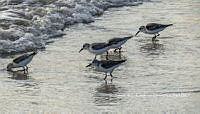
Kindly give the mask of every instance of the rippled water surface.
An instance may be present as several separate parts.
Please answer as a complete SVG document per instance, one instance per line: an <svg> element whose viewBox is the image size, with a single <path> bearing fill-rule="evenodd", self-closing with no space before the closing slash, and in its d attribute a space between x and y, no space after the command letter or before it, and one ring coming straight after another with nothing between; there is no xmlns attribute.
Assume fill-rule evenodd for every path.
<svg viewBox="0 0 200 114"><path fill-rule="evenodd" d="M29 74L25 76L22 72L10 73L5 70L6 66L13 58L0 58L0 64L1 69L0 74L0 108L1 112L34 112L38 113L49 112L58 113L62 112L83 113L113 112L126 113L200 113L200 34L200 0L165 0L160 1L147 2L138 6L115 8L110 9L101 16L95 18L95 22L88 24L77 24L69 27L64 30L65 36L56 38L45 49L37 54L30 65ZM106 82L103 79L105 74L85 67L92 60L94 56L85 51L78 53L83 43L102 42L114 37L121 37L136 33L139 26L144 25L150 22L155 22L164 24L173 23L174 25L164 30L158 38L159 42L154 45L151 41L151 35L146 35L142 33L127 42L123 47L122 57L128 60L113 72L114 77L113 81L109 76ZM118 59L118 55L111 52L110 59ZM104 55L97 58L104 59Z"/></svg>

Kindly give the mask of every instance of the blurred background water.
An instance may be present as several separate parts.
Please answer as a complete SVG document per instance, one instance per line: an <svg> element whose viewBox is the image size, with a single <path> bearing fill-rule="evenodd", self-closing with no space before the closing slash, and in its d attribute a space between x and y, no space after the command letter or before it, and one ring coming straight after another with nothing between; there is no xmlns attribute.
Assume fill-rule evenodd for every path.
<svg viewBox="0 0 200 114"><path fill-rule="evenodd" d="M42 113L46 112L59 113L63 112L74 113L147 113L198 113L200 110L200 70L200 31L200 0L184 0L178 1L170 0L160 1L155 0L149 1L130 4L131 2L126 2L125 7L120 7L110 8L102 12L101 16L91 16L92 21L85 16L79 20L78 24L68 26L56 19L57 24L61 26L65 25L65 27L53 30L54 26L49 27L52 23L48 25L43 19L49 19L48 14L53 14L45 12L44 16L38 16L36 19L40 18L40 24L32 25L33 18L30 25L25 27L18 24L5 25L17 20L6 20L4 15L9 15L8 11L22 4L29 8L34 6L44 8L51 9L51 3L38 4L25 2L12 4L7 2L2 2L1 13L6 9L6 13L0 17L5 20L1 20L1 52L2 57L0 60L0 106L1 112L29 112ZM121 37L136 33L139 27L151 22L166 24L173 23L174 25L161 32L158 38L159 42L154 45L151 41L151 35L146 35L142 33L127 42L123 47L122 57L128 60L113 72L114 78L112 81L109 76L106 82L103 79L105 74L85 67L95 56L85 51L77 53L84 43L103 42L114 37ZM29 74L25 75L21 72L13 73L5 71L6 66L16 55L12 54L33 50L36 48L43 48L35 57L30 65ZM114 59L118 59L118 55L111 52L110 58ZM75 6L86 3L81 1L76 1ZM91 21L82 23L83 19ZM104 55L97 58L104 59ZM73 8L74 1L70 7ZM102 4L107 2L100 1ZM119 2L124 5L125 2ZM30 32L25 31L30 29ZM22 35L17 37L15 35Z"/></svg>

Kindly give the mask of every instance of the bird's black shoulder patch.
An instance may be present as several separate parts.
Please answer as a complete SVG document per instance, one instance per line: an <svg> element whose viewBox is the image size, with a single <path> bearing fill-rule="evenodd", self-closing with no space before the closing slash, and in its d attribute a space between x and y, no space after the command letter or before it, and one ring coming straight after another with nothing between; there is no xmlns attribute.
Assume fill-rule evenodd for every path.
<svg viewBox="0 0 200 114"><path fill-rule="evenodd" d="M111 39L107 42L110 44L116 44L121 41L125 39L122 38L115 38Z"/></svg>
<svg viewBox="0 0 200 114"><path fill-rule="evenodd" d="M18 57L13 60L14 63L18 63L26 59L29 55L28 54L24 54L24 55Z"/></svg>
<svg viewBox="0 0 200 114"><path fill-rule="evenodd" d="M32 52L34 53L26 54L25 54L14 59L13 61L14 63L18 63L24 60L30 56L33 56L37 54L36 52Z"/></svg>
<svg viewBox="0 0 200 114"><path fill-rule="evenodd" d="M126 61L127 60L122 60L120 61L104 61L101 66L105 68L110 68L114 66L122 63Z"/></svg>
<svg viewBox="0 0 200 114"><path fill-rule="evenodd" d="M124 40L127 40L133 37L132 35L130 36L125 37L121 38L114 38L109 40L108 43L109 44L116 44Z"/></svg>
<svg viewBox="0 0 200 114"><path fill-rule="evenodd" d="M149 30L155 30L160 28L164 25L160 24L154 23L150 23L146 25L146 29Z"/></svg>
<svg viewBox="0 0 200 114"><path fill-rule="evenodd" d="M94 43L93 45L92 43L92 48L95 50L101 49L107 47L109 45L106 43Z"/></svg>

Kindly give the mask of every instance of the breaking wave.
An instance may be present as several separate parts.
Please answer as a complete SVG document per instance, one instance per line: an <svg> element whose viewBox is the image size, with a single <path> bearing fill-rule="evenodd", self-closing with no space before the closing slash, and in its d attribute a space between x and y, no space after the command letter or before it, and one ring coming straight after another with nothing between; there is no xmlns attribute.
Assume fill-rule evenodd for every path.
<svg viewBox="0 0 200 114"><path fill-rule="evenodd" d="M76 23L89 23L95 21L95 16L101 15L107 9L112 7L131 6L142 4L143 1L139 0L1 0L0 3L0 55L7 54L15 54L21 52L32 51L32 50L45 48L45 44L46 45L50 39L60 36L64 35L63 31L65 27L72 25Z"/></svg>

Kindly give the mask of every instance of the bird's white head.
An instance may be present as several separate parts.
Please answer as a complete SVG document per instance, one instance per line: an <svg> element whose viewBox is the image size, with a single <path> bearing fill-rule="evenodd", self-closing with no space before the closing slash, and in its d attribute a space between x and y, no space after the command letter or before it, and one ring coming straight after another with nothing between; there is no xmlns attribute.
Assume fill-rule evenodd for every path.
<svg viewBox="0 0 200 114"><path fill-rule="evenodd" d="M14 68L14 64L13 63L9 63L7 66L7 70L10 71L11 71L12 68Z"/></svg>
<svg viewBox="0 0 200 114"><path fill-rule="evenodd" d="M136 37L138 33L141 32L145 32L146 30L145 26L140 26L138 31L135 35Z"/></svg>
<svg viewBox="0 0 200 114"><path fill-rule="evenodd" d="M99 65L99 61L95 59L96 60L91 61L93 62L86 66L87 67L94 66L98 66Z"/></svg>
<svg viewBox="0 0 200 114"><path fill-rule="evenodd" d="M97 66L99 63L99 61L95 59L95 60L92 61L92 65L95 66Z"/></svg>
<svg viewBox="0 0 200 114"><path fill-rule="evenodd" d="M91 44L85 43L81 49L80 48L79 54L82 50L87 49L85 50L89 49L90 45Z"/></svg>

